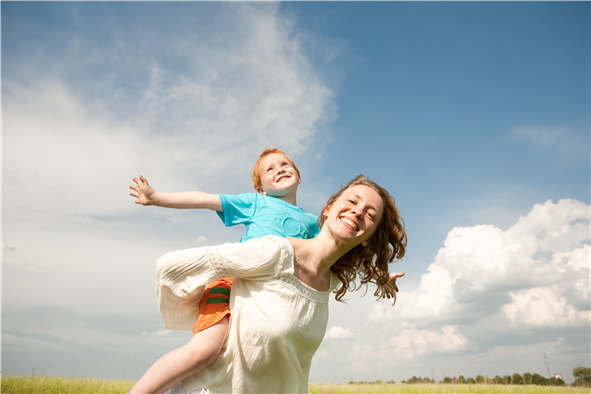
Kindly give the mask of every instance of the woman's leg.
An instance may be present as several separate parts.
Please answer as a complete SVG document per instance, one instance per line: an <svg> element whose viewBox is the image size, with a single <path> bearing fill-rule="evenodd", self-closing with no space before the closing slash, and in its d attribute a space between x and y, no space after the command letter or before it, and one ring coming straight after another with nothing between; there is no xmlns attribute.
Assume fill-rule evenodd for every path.
<svg viewBox="0 0 591 394"><path fill-rule="evenodd" d="M131 394L138 393L161 393L172 387L185 378L203 369L216 360L224 346L228 335L228 326L229 316L227 316L218 323L205 330L195 334L187 344L168 353L163 356L154 363L134 386L130 392Z"/></svg>

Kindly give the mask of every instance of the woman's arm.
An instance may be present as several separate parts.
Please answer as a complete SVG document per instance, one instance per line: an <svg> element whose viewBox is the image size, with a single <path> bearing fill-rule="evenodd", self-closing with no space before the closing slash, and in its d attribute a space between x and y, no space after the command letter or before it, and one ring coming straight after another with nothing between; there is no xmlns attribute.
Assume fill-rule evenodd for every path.
<svg viewBox="0 0 591 394"><path fill-rule="evenodd" d="M263 238L254 239L241 243L227 243L219 245L182 250L170 252L159 258L156 264L156 275L157 297L162 317L167 328L172 329L191 329L197 313L198 304L205 286L213 281L226 277L260 280L276 277L283 272L288 272L293 262L291 247L286 239L274 236L268 236Z"/></svg>
<svg viewBox="0 0 591 394"><path fill-rule="evenodd" d="M133 178L134 185L128 186L132 191L129 195L136 198L135 203L138 204L148 206L150 205L162 207L182 209L210 209L216 211L222 211L221 201L218 195L198 191L180 192L175 193L157 192L152 188L145 177L141 176L138 178Z"/></svg>
<svg viewBox="0 0 591 394"><path fill-rule="evenodd" d="M404 272L400 273L401 272L396 272L394 273L389 273L389 280L388 284L384 287L385 291L385 298L389 298L387 299L393 298L395 304L396 300L396 295L399 291L398 284L397 286L396 280L402 277L406 274Z"/></svg>

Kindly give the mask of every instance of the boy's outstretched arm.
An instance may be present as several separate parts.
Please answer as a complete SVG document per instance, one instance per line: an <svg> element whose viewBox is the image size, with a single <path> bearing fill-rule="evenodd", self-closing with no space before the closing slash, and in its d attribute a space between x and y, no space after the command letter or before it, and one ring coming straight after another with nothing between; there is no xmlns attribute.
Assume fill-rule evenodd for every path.
<svg viewBox="0 0 591 394"><path fill-rule="evenodd" d="M187 209L209 209L217 211L222 211L221 201L218 195L197 191L171 193L157 192L151 187L146 178L140 175L139 178L133 178L134 183L128 187L133 191L128 194L136 198L135 203L147 206L151 205L170 208Z"/></svg>

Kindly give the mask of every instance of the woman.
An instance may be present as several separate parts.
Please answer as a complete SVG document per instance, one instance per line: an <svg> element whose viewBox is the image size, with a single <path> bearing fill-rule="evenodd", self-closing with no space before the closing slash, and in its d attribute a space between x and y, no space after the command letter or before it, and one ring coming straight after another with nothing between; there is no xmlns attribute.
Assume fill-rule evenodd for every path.
<svg viewBox="0 0 591 394"><path fill-rule="evenodd" d="M393 199L385 189L361 175L355 178L327 201L319 220L322 229L316 238L308 240L270 236L238 244L228 244L171 252L159 259L157 265L157 283L158 299L165 326L172 329L190 329L195 318L198 301L206 284L221 277L235 277L230 302L232 313L226 349L210 367L187 377L181 384L172 389L172 393L199 392L204 388L212 392L245 392L262 393L307 392L309 371L312 357L324 337L328 316L328 294L336 289L336 299L340 301L359 275L362 285L371 282L377 285L375 295L379 298L395 298L397 290L395 280L404 274L389 274L387 264L395 259L404 257L406 245L406 233Z"/></svg>

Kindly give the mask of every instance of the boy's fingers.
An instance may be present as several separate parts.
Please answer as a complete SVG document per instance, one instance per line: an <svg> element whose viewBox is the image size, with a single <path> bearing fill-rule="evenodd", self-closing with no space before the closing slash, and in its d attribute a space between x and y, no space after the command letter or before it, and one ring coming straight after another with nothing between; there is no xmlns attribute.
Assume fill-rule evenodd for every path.
<svg viewBox="0 0 591 394"><path fill-rule="evenodd" d="M129 193L130 196L137 198L139 198L139 195L135 193Z"/></svg>

